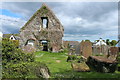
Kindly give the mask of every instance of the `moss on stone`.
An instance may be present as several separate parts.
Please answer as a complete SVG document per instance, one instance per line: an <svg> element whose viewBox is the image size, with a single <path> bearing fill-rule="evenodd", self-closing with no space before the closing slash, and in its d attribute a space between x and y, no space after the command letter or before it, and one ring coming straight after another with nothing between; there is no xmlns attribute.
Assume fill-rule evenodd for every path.
<svg viewBox="0 0 120 80"><path fill-rule="evenodd" d="M43 29L42 34L48 34L48 32L44 30Z"/></svg>

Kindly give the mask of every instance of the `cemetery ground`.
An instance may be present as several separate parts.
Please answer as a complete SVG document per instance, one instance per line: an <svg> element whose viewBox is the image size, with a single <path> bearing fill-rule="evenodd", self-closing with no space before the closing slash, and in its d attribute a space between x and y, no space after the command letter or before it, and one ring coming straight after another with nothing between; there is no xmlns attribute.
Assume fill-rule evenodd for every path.
<svg viewBox="0 0 120 80"><path fill-rule="evenodd" d="M70 62L67 62L68 58L68 51L65 51L67 50L58 53L54 53L50 52L40 51L33 53L26 53L19 49L17 45L15 45L15 42L11 40L7 39L3 39L2 42L2 77L3 79L14 78L40 78L46 76L45 78L120 78L120 72L116 71L113 73L99 73L94 71L88 72L77 72L73 70L71 66L71 62L74 62L74 60ZM46 75L50 73L50 76ZM80 58L82 57L80 56L79 56ZM1 44L0 46L1 48Z"/></svg>
<svg viewBox="0 0 120 80"><path fill-rule="evenodd" d="M71 62L68 62L66 61L68 57L67 52L56 53L41 51L37 52L35 54L35 60L38 62L42 62L46 64L49 69L51 74L51 78L120 78L120 72L116 71L113 73L101 73L92 71L88 72L79 72L73 71L72 67L71 66Z"/></svg>

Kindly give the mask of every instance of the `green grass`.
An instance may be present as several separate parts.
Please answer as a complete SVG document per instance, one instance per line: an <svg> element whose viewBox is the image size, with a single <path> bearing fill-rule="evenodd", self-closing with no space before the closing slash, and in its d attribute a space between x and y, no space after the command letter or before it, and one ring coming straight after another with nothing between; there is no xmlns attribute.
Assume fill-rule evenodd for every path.
<svg viewBox="0 0 120 80"><path fill-rule="evenodd" d="M66 62L67 58L67 53L53 53L41 51L40 52L36 52L35 55L36 58L34 59L39 62L39 61L45 63L48 67L50 70L51 74L51 78L120 78L120 72L117 72L117 71L114 73L105 73L91 72L77 72L73 71L71 67L71 63L70 62Z"/></svg>
<svg viewBox="0 0 120 80"><path fill-rule="evenodd" d="M66 63L66 58L67 58L66 54L62 53L52 53L41 51L40 52L36 52L36 54L35 58L36 56L35 60L38 61L45 63L48 67L49 68L51 73L54 74L59 72L63 70L71 70L71 65L70 67L71 64L67 62Z"/></svg>

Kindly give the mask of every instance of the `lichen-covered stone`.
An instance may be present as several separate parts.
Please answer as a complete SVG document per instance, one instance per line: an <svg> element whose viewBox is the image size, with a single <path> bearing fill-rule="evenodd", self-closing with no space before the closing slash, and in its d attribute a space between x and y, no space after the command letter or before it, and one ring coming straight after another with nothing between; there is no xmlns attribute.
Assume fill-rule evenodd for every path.
<svg viewBox="0 0 120 80"><path fill-rule="evenodd" d="M80 62L82 63L72 63L71 65L74 71L77 71L80 72L78 71L83 72L90 71L90 69L86 63L84 62Z"/></svg>
<svg viewBox="0 0 120 80"><path fill-rule="evenodd" d="M92 55L92 42L88 41L81 41L80 46L80 54L87 58Z"/></svg>

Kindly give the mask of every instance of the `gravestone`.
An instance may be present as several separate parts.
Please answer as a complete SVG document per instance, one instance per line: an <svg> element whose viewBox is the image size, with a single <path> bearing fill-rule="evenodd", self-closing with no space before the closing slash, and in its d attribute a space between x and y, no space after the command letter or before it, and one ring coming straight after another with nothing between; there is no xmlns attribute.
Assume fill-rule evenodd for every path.
<svg viewBox="0 0 120 80"><path fill-rule="evenodd" d="M116 60L112 60L101 56L91 56L87 59L87 63L91 70L97 71L98 72L111 73L115 72L116 68L117 68L117 64L118 64Z"/></svg>
<svg viewBox="0 0 120 80"><path fill-rule="evenodd" d="M118 53L118 48L116 47L110 47L109 51L109 55L117 55Z"/></svg>
<svg viewBox="0 0 120 80"><path fill-rule="evenodd" d="M87 58L91 55L92 55L92 43L89 41L82 41L80 44L80 54Z"/></svg>
<svg viewBox="0 0 120 80"><path fill-rule="evenodd" d="M100 55L100 54L104 55L108 55L109 47L110 46L104 45L100 45L102 46L97 45L93 45L92 50L93 48L93 54L95 54L96 56L96 54Z"/></svg>
<svg viewBox="0 0 120 80"><path fill-rule="evenodd" d="M118 48L116 47L110 47L108 55L108 58L111 59L116 60L116 59L118 55Z"/></svg>

